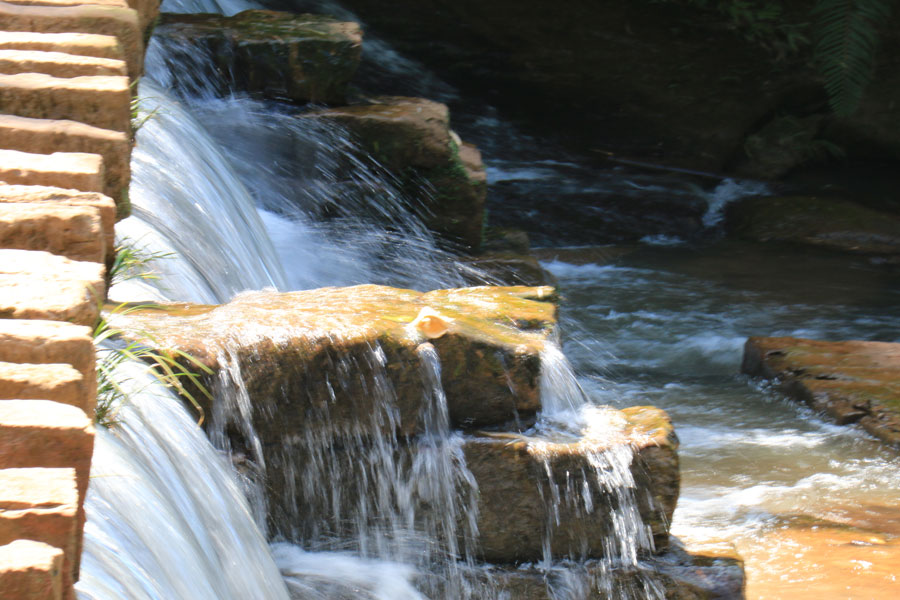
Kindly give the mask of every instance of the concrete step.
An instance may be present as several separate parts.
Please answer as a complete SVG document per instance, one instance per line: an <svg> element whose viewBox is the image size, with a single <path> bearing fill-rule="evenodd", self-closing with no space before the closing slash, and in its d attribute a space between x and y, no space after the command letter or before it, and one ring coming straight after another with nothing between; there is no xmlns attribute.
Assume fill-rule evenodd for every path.
<svg viewBox="0 0 900 600"><path fill-rule="evenodd" d="M32 153L49 154L56 152L71 152L97 154L103 156L104 176L103 193L120 202L124 200L130 180L130 160L132 144L128 133L95 127L74 121L64 120L39 119L0 114L0 148ZM67 183L64 187L74 187Z"/></svg>
<svg viewBox="0 0 900 600"><path fill-rule="evenodd" d="M120 60L124 60L124 52L116 37L112 36L81 33L38 33L27 31L0 31L0 49L7 50L22 50L58 52L77 55Z"/></svg>
<svg viewBox="0 0 900 600"><path fill-rule="evenodd" d="M70 153L36 154L12 150L0 150L0 180L13 184L65 186L90 192L104 192L104 163L100 155L83 153Z"/></svg>
<svg viewBox="0 0 900 600"><path fill-rule="evenodd" d="M0 73L6 74L29 73L44 73L55 77L66 78L82 76L127 76L127 64L121 60L91 57L51 51L0 49Z"/></svg>
<svg viewBox="0 0 900 600"><path fill-rule="evenodd" d="M62 550L44 543L20 539L0 547L0 587L8 597L18 600L63 600L63 564L64 556Z"/></svg>
<svg viewBox="0 0 900 600"><path fill-rule="evenodd" d="M131 135L131 91L128 78L113 76L90 76L67 78L59 78L39 73L20 73L16 74L0 74L0 104L3 108L3 113L39 119L73 120L100 128L124 132Z"/></svg>
<svg viewBox="0 0 900 600"><path fill-rule="evenodd" d="M10 249L33 250L45 251L77 261L86 261L106 264L105 247L99 212L96 208L85 206L63 206L35 203L0 203L0 247Z"/></svg>
<svg viewBox="0 0 900 600"><path fill-rule="evenodd" d="M0 362L0 400L48 400L78 408L86 414L94 414L95 400L90 393L91 386L85 380L80 373L68 364L33 364Z"/></svg>
<svg viewBox="0 0 900 600"><path fill-rule="evenodd" d="M71 260L45 252L0 249L0 287L5 291L0 297L0 318L14 318L65 321L91 327L95 326L106 291L104 278L105 270L102 264Z"/></svg>

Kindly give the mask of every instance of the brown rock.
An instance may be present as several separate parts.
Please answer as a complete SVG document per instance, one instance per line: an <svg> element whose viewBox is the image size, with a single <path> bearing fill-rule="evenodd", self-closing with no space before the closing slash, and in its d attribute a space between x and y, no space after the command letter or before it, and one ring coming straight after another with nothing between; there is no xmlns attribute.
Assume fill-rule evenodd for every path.
<svg viewBox="0 0 900 600"><path fill-rule="evenodd" d="M93 192L82 192L78 190L60 188L49 186L35 186L11 185L0 182L0 203L47 203L70 206L88 206L96 208L99 212L105 241L105 255L112 258L115 254L115 234L114 227L116 220L117 208L115 202L107 196ZM131 209L126 203L118 207L123 212L119 218L124 218Z"/></svg>
<svg viewBox="0 0 900 600"><path fill-rule="evenodd" d="M104 186L104 174L102 157L95 154L72 153L35 154L11 150L0 150L0 180L13 184L41 185L60 186L65 185L77 189L101 192Z"/></svg>
<svg viewBox="0 0 900 600"><path fill-rule="evenodd" d="M110 6L79 5L68 7L40 6L23 6L0 1L0 29L13 32L58 33L82 33L115 36L123 49L128 68L129 78L136 79L143 72L143 33L138 15L134 10ZM67 118L45 115L24 115L42 118Z"/></svg>
<svg viewBox="0 0 900 600"><path fill-rule="evenodd" d="M63 600L63 551L44 543L21 539L0 547L0 587L7 598L19 600Z"/></svg>
<svg viewBox="0 0 900 600"><path fill-rule="evenodd" d="M92 416L96 399L90 394L91 386L85 382L81 374L68 364L36 364L0 362L0 400L50 400L75 407Z"/></svg>
<svg viewBox="0 0 900 600"><path fill-rule="evenodd" d="M37 319L66 321L81 325L94 326L99 315L99 307L105 297L104 267L97 263L74 261L45 252L17 250L0 250L0 287L5 291L0 298L0 318Z"/></svg>
<svg viewBox="0 0 900 600"><path fill-rule="evenodd" d="M103 157L105 180L103 193L124 203L130 181L130 158L132 145L129 136L123 132L97 128L73 121L67 121L34 119L9 115L0 115L0 144L3 148L25 152L44 154L56 152L97 154ZM62 187L71 188L75 185L68 183ZM0 187L0 197L4 193Z"/></svg>
<svg viewBox="0 0 900 600"><path fill-rule="evenodd" d="M420 98L394 97L375 97L366 104L320 110L302 114L303 118L325 119L339 123L353 134L365 150L398 176L409 192L419 196L423 181L434 191L431 197L423 198L424 208L420 216L432 230L456 242L461 242L474 251L480 248L487 188L485 171L478 149L470 144L461 143L450 128L449 112L446 105Z"/></svg>
<svg viewBox="0 0 900 600"><path fill-rule="evenodd" d="M775 338L753 337L746 342L742 367L744 373L777 381L785 393L832 417L840 424L857 422L870 433L888 444L900 447L900 344L877 342L851 341L831 342L793 338Z"/></svg>
<svg viewBox="0 0 900 600"><path fill-rule="evenodd" d="M21 73L12 75L0 75L0 101L7 113L30 118L78 121L95 127L131 133L131 93L128 77L102 76L59 78L39 73Z"/></svg>
<svg viewBox="0 0 900 600"><path fill-rule="evenodd" d="M89 206L55 206L47 204L21 203L0 203L0 247L14 249L47 251L75 260L104 263L106 259L105 252L105 242L97 209Z"/></svg>
<svg viewBox="0 0 900 600"><path fill-rule="evenodd" d="M49 51L19 50L0 49L0 73L6 74L29 73L43 73L60 78L84 76L127 76L126 63L120 60L75 55Z"/></svg>
<svg viewBox="0 0 900 600"><path fill-rule="evenodd" d="M114 36L79 33L38 33L27 31L0 31L0 49L7 50L25 50L59 52L78 55L119 60L123 60L124 56L121 45Z"/></svg>
<svg viewBox="0 0 900 600"><path fill-rule="evenodd" d="M53 364L69 364L79 372L93 394L96 383L95 366L96 356L90 328L63 322L19 319L0 319L0 361L10 363Z"/></svg>
<svg viewBox="0 0 900 600"><path fill-rule="evenodd" d="M286 98L299 102L335 103L345 101L347 86L357 68L361 54L362 32L358 24L338 21L328 16L259 10L247 10L230 17L206 14L166 14L153 34L177 50L186 46L189 53L206 52L215 61L220 72L231 74L233 84L238 88L276 98Z"/></svg>
<svg viewBox="0 0 900 600"><path fill-rule="evenodd" d="M64 552L64 575L74 580L77 573L80 557L76 550L79 546L82 533L78 528L77 517L78 497L75 482L75 471L69 468L29 468L25 469L0 469L0 545L7 544L19 539L27 539L45 543L60 549Z"/></svg>
<svg viewBox="0 0 900 600"><path fill-rule="evenodd" d="M542 560L547 533L553 558L603 557L605 540L615 533L610 508L620 502L598 483L596 466L606 470L610 462L622 458L613 452L628 443L635 449L627 467L635 481L634 498L644 523L651 528L656 550L661 551L668 546L668 530L678 493L679 481L676 438L671 424L663 411L650 407L636 407L622 413L610 409L613 418L624 418L624 429L612 436L575 438L567 442L555 442L519 434L484 434L467 439L464 449L467 465L478 483L479 495L478 534L479 550L486 561L497 563L512 563ZM585 504L586 489L591 493L591 503ZM551 504L556 497L569 499Z"/></svg>

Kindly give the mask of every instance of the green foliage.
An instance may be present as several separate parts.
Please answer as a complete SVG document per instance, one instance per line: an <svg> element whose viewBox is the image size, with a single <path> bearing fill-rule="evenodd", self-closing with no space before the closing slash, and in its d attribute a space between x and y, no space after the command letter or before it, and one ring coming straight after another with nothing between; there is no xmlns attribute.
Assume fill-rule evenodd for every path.
<svg viewBox="0 0 900 600"><path fill-rule="evenodd" d="M111 285L132 279L154 280L160 278L149 265L157 259L171 258L172 253L149 251L145 248L138 247L132 239L124 238L116 248L116 255L114 261L109 270L108 274Z"/></svg>
<svg viewBox="0 0 900 600"><path fill-rule="evenodd" d="M97 373L97 401L94 420L97 424L108 428L116 425L118 412L127 400L127 394L124 387L128 379L123 379L121 366L127 361L139 361L147 364L147 371L160 383L188 400L199 411L201 424L204 417L204 412L198 401L186 386L190 385L208 399L213 399L201 380L202 374L212 374L211 370L195 358L179 350L156 351L136 341L124 342L120 340L122 331L109 325L108 314L100 319L93 333L94 343L98 350ZM146 306L127 306L123 304L113 309L112 314L125 314L150 307Z"/></svg>
<svg viewBox="0 0 900 600"><path fill-rule="evenodd" d="M878 27L891 16L891 0L819 0L813 10L816 35L815 58L818 70L823 77L831 108L838 115L847 116L855 111L872 76L879 37Z"/></svg>

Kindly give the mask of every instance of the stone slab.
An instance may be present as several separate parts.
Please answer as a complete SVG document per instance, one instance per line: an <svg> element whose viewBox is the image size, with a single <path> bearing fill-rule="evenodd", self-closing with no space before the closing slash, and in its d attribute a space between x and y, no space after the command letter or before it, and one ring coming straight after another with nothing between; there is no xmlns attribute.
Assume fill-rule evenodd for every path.
<svg viewBox="0 0 900 600"><path fill-rule="evenodd" d="M142 28L146 28L147 25L151 24L158 14L160 1L157 0L47 0L5 0L11 4L34 6L65 7L69 7L83 5L92 5L125 8L131 8L138 12L139 18Z"/></svg>
<svg viewBox="0 0 900 600"><path fill-rule="evenodd" d="M124 60L124 54L117 38L113 36L82 33L39 33L28 31L0 31L0 49L7 50L25 50L48 51L119 60Z"/></svg>
<svg viewBox="0 0 900 600"><path fill-rule="evenodd" d="M128 78L115 76L91 76L67 78L59 78L40 73L21 73L9 75L0 74L0 101L6 113L31 118L79 121L99 128L131 133L131 113L130 106L132 94Z"/></svg>
<svg viewBox="0 0 900 600"><path fill-rule="evenodd" d="M96 154L103 157L105 182L103 192L112 198L122 201L126 195L130 180L130 159L132 146L130 136L124 132L98 128L74 121L36 119L11 115L0 115L0 148L32 153L47 154L55 152L67 152ZM75 186L67 183L64 187L70 188Z"/></svg>
<svg viewBox="0 0 900 600"><path fill-rule="evenodd" d="M120 60L83 56L51 51L0 49L0 73L6 74L29 73L44 73L55 77L64 78L82 76L127 76L127 66L125 62Z"/></svg>
<svg viewBox="0 0 900 600"><path fill-rule="evenodd" d="M111 6L82 5L67 7L41 6L23 6L0 1L0 30L24 32L49 33L83 33L113 36L117 38L124 52L124 58L128 64L129 78L136 79L143 71L143 33L140 23L140 18L135 10Z"/></svg>
<svg viewBox="0 0 900 600"><path fill-rule="evenodd" d="M103 161L101 155L82 153L70 153L56 152L52 154L37 154L12 150L0 150L0 180L14 184L59 186L66 185L79 190L102 192L105 186Z"/></svg>
<svg viewBox="0 0 900 600"><path fill-rule="evenodd" d="M96 355L90 328L63 322L20 319L0 319L0 361L11 363L50 364L68 364L77 370L91 389L91 383L96 381L95 367Z"/></svg>
<svg viewBox="0 0 900 600"><path fill-rule="evenodd" d="M70 365L57 363L49 364L36 364L0 362L0 400L49 400L78 408L86 414L93 414L96 398L90 394L91 387L85 382L81 374Z"/></svg>
<svg viewBox="0 0 900 600"><path fill-rule="evenodd" d="M21 539L0 547L0 588L4 593L4 598L19 600L63 600L63 564L64 556L62 550L44 543Z"/></svg>
<svg viewBox="0 0 900 600"><path fill-rule="evenodd" d="M45 543L62 550L64 554L64 576L69 575L74 581L80 559L77 550L82 533L77 524L77 494L74 468L34 468L18 469L0 469L0 545L8 544L20 539L27 539Z"/></svg>
<svg viewBox="0 0 900 600"><path fill-rule="evenodd" d="M0 247L14 249L47 251L77 261L106 262L105 245L98 209L88 206L62 206L43 203L0 203Z"/></svg>
<svg viewBox="0 0 900 600"><path fill-rule="evenodd" d="M98 319L100 307L105 298L104 268L102 264L71 260L45 252L17 250L0 250L0 287L4 292L0 297L0 318L55 320L93 327Z"/></svg>
<svg viewBox="0 0 900 600"><path fill-rule="evenodd" d="M106 256L112 258L115 254L115 232L114 227L117 217L117 209L119 219L127 215L128 207L127 203L117 207L115 203L110 197L94 192L84 192L77 190L46 186L11 185L0 182L0 203L41 203L56 204L68 206L90 206L96 208L99 212L104 236Z"/></svg>
<svg viewBox="0 0 900 600"><path fill-rule="evenodd" d="M742 369L743 373L776 381L783 392L830 416L840 424L857 423L870 433L890 445L900 448L900 344L883 342L851 341L824 341L785 337L750 337L745 345Z"/></svg>

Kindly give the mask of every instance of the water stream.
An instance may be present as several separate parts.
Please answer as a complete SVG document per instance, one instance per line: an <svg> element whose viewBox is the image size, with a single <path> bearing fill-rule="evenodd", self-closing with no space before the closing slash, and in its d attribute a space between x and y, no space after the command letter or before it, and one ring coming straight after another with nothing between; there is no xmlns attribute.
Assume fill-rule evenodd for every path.
<svg viewBox="0 0 900 600"><path fill-rule="evenodd" d="M545 435L613 435L615 427L601 407L653 404L670 412L681 440L682 490L672 532L697 543L728 539L749 556L749 577L800 576L786 564L760 559L758 549L780 556L760 540L797 514L856 524L895 518L900 479L897 456L854 428L836 427L738 374L742 344L749 334L900 341L900 276L865 261L809 252L715 241L687 242L660 217L658 228L638 241L610 248L555 248L598 239L588 217L605 216L612 230L632 227L636 218L625 209L582 202L586 198L634 198L654 204L666 198L700 210L703 225L714 233L725 203L760 187L726 180L710 189L688 179L619 168L598 171L573 157L556 155L499 118L490 107L476 106L460 116L461 130L484 151L491 183L509 203L492 205L492 219L528 229L541 250L542 264L560 280L564 353L545 356L544 415L536 430ZM277 459L295 508L267 506L257 488L269 468L260 446L249 448L251 469L240 479L229 466L226 424L247 427L249 406L241 396L241 369L227 355L218 396L225 399L209 433L218 452L165 392L143 383L121 413L122 428L98 432L79 598L369 598L376 600L494 598L490 578L472 570L472 549L455 534L462 515L472 528L472 482L460 457L460 436L448 428L436 354L425 346L419 355L428 389L426 429L410 455L398 455L397 440L370 435L375 422L342 432L344 445L361 450L351 456L334 454L334 441L309 434ZM285 105L211 93L201 82L188 93L167 88L176 75L168 49L152 44L140 92L149 118L138 134L131 196L136 215L120 224L118 233L153 252L172 252L175 257L155 262L162 279L116 286L114 299L225 302L241 291L271 287L283 290L370 282L424 289L459 286L480 275L439 248L422 224L406 216L412 199L403 197L380 166L362 157L344 131L307 124ZM617 494L619 537L608 541L616 564L635 566L650 543L628 497L629 447L595 455L596 484ZM453 90L379 41L367 46L368 62L419 75L417 82L440 99L453 98ZM558 598L576 599L606 584L548 559L543 564ZM169 10L235 13L250 5L234 1L227 3L166 3ZM549 506L579 497L563 486L548 490ZM270 547L263 538L272 509L282 513ZM391 392L377 389L384 411L372 419L390 419ZM555 214L525 198L560 197ZM372 491L349 502L342 491L362 485ZM648 586L620 597L651 598L660 592ZM336 522L353 522L353 535L337 534ZM333 481L330 495L321 493L321 480Z"/></svg>

